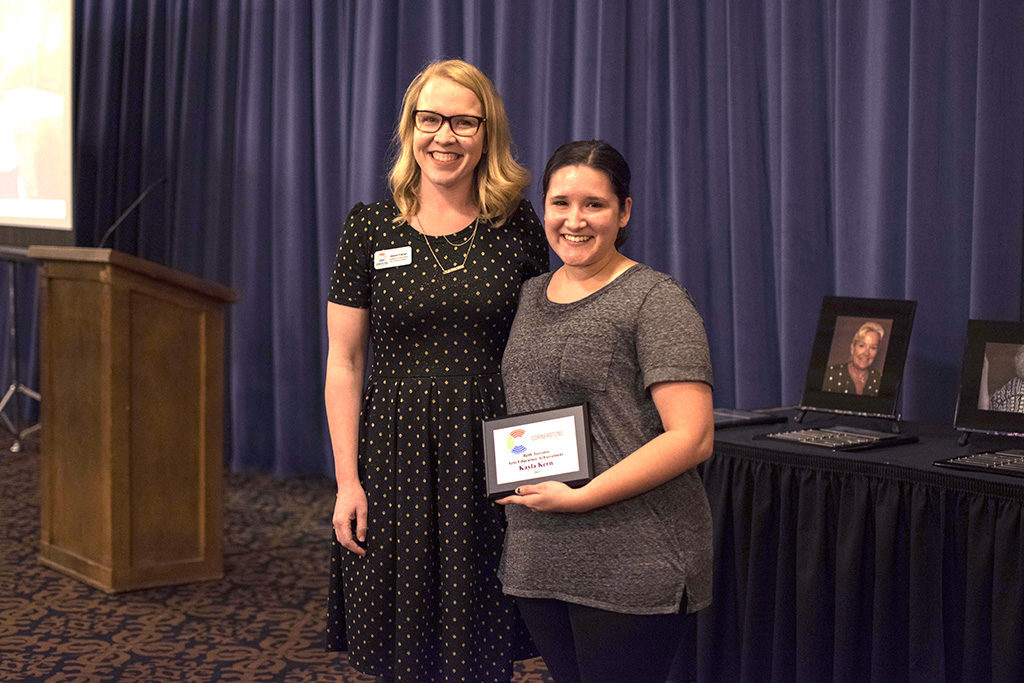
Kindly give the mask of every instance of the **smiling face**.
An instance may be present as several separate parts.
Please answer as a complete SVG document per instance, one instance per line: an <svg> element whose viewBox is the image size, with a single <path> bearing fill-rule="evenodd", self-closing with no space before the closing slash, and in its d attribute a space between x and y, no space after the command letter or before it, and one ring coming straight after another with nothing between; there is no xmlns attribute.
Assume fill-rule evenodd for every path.
<svg viewBox="0 0 1024 683"><path fill-rule="evenodd" d="M850 351L852 363L857 368L861 370L866 370L872 365L878 352L880 339L877 333L870 331L862 332L860 339L855 338L851 344Z"/></svg>
<svg viewBox="0 0 1024 683"><path fill-rule="evenodd" d="M551 247L567 267L585 267L604 263L617 252L615 244L619 229L628 224L631 207L631 198L627 197L622 207L606 173L584 165L574 165L560 168L551 175L544 204L546 236Z"/></svg>
<svg viewBox="0 0 1024 683"><path fill-rule="evenodd" d="M455 135L452 131L449 123L445 122L435 133L424 133L414 128L412 145L415 159L421 171L421 183L429 183L444 190L459 189L471 190L474 171L482 156L484 145L485 127L481 126L474 136L467 137ZM431 111L446 116L465 114L484 117L482 104L472 91L447 78L437 77L425 83L414 109Z"/></svg>

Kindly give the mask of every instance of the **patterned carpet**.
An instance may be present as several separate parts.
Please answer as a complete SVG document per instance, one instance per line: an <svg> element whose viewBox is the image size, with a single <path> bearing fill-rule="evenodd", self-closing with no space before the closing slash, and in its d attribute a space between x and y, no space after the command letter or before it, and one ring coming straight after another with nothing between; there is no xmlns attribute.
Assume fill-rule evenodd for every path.
<svg viewBox="0 0 1024 683"><path fill-rule="evenodd" d="M30 444L24 453L13 454L0 442L0 681L295 681L375 681L349 668L344 653L326 653L323 644L328 557L329 510L333 497L333 483L325 479L275 480L268 476L228 475L225 487L225 577L219 581L109 595L36 563L39 534L39 457ZM551 681L540 659L517 662L514 681L539 683Z"/></svg>

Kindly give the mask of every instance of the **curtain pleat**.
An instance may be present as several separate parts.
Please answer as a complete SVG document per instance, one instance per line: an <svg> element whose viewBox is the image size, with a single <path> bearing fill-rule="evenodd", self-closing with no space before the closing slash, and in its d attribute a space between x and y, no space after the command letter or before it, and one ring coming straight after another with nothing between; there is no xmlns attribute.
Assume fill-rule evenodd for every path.
<svg viewBox="0 0 1024 683"><path fill-rule="evenodd" d="M926 671L931 680L948 680L945 676L945 647L943 629L943 591L942 580L943 564L933 560L944 556L945 538L934 530L942 530L942 505L940 496L931 495L929 490L908 486L904 492L904 502L908 506L907 531L916 550L907 559L907 573L913 579L906 588L909 614L921 615L907 625L909 680L924 680Z"/></svg>
<svg viewBox="0 0 1024 683"><path fill-rule="evenodd" d="M271 470L289 464L290 452L276 453L275 423L277 410L274 381L273 321L276 307L287 304L274 292L268 261L272 258L268 216L273 212L276 190L272 183L273 113L274 34L272 8L268 3L243 4L239 16L239 59L233 167L234 172L232 221L239 229L230 231L232 266L231 284L240 291L240 301L232 307L230 317L230 388L232 448L230 454L232 466ZM280 230L290 232L294 227L280 226Z"/></svg>

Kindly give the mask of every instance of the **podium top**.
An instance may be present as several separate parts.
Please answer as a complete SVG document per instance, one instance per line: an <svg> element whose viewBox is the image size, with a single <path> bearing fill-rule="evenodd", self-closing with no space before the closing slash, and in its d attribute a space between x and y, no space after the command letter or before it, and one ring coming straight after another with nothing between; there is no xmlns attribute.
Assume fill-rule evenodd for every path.
<svg viewBox="0 0 1024 683"><path fill-rule="evenodd" d="M181 271L111 249L33 245L28 248L27 254L28 258L40 261L84 262L102 264L108 264L149 277L171 283L194 291L200 294L229 303L237 301L239 293L235 289L211 282Z"/></svg>
<svg viewBox="0 0 1024 683"><path fill-rule="evenodd" d="M0 245L0 260L4 260L12 262L31 262L31 259L27 255L27 248L23 247Z"/></svg>

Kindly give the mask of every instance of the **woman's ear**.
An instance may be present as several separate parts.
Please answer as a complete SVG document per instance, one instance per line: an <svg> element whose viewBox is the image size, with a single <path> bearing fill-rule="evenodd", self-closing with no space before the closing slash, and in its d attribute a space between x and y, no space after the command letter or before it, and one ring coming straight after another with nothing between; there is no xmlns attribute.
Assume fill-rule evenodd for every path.
<svg viewBox="0 0 1024 683"><path fill-rule="evenodd" d="M623 205L622 211L620 212L619 227L624 228L628 224L631 214L632 198L627 196Z"/></svg>

